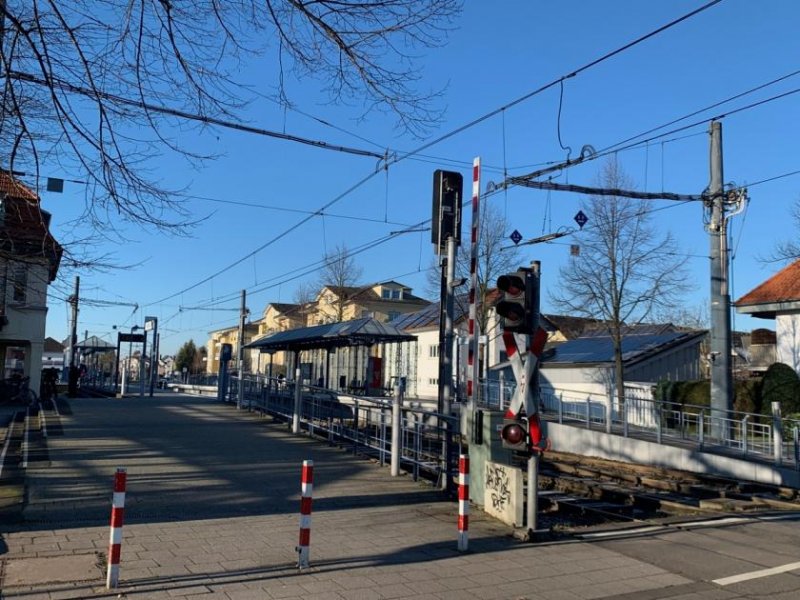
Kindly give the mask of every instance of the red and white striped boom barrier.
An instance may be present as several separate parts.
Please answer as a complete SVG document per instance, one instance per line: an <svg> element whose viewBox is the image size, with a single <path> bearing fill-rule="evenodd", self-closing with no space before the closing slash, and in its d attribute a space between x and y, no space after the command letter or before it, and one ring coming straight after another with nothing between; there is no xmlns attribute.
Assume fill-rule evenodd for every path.
<svg viewBox="0 0 800 600"><path fill-rule="evenodd" d="M468 333L469 344L468 349L467 384L467 400L468 408L474 409L477 396L477 388L479 376L478 370L479 362L477 358L479 343L479 330L476 322L478 277L477 273L479 230L480 177L481 173L480 157L476 157L473 162L472 212L471 235L469 306Z"/></svg>
<svg viewBox="0 0 800 600"><path fill-rule="evenodd" d="M115 474L110 527L110 538L108 555L107 578L106 585L108 589L117 588L119 581L119 570L121 551L122 531L125 501L126 477L126 469L122 468L118 468Z"/></svg>
<svg viewBox="0 0 800 600"><path fill-rule="evenodd" d="M465 454L461 454L459 458L459 481L458 498L459 502L458 525L458 551L468 551L469 509L469 456Z"/></svg>
<svg viewBox="0 0 800 600"><path fill-rule="evenodd" d="M301 569L309 567L311 520L312 497L313 485L313 460L305 460L303 463L301 477L301 510L298 551L298 567Z"/></svg>

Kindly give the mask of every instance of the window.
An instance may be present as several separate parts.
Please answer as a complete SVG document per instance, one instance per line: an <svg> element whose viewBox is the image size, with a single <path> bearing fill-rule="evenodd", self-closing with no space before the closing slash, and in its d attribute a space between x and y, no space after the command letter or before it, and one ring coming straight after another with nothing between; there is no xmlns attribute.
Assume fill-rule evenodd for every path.
<svg viewBox="0 0 800 600"><path fill-rule="evenodd" d="M391 290L387 288L382 288L382 292L381 297L384 299L390 299L391 297Z"/></svg>
<svg viewBox="0 0 800 600"><path fill-rule="evenodd" d="M365 309L364 308L361 312L361 318L373 318L373 312Z"/></svg>
<svg viewBox="0 0 800 600"><path fill-rule="evenodd" d="M390 322L394 320L400 316L400 312L396 311L389 311L387 315L389 323Z"/></svg>
<svg viewBox="0 0 800 600"><path fill-rule="evenodd" d="M13 298L13 302L25 302L26 298L27 278L27 270L25 265L15 265L12 274Z"/></svg>
<svg viewBox="0 0 800 600"><path fill-rule="evenodd" d="M429 357L434 358L438 358L439 354L439 346L437 345L430 345L429 348Z"/></svg>
<svg viewBox="0 0 800 600"><path fill-rule="evenodd" d="M401 299L402 295L400 290L399 290L396 289L391 291L392 295L392 299Z"/></svg>

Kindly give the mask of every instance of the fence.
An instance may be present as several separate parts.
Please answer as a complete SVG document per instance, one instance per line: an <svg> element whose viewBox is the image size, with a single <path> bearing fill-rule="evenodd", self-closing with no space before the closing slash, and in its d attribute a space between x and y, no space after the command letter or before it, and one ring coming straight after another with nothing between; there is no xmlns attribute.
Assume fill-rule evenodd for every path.
<svg viewBox="0 0 800 600"><path fill-rule="evenodd" d="M542 387L540 393L540 409L544 418L607 431L616 434L653 439L659 443L670 442L693 443L703 450L729 452L743 456L771 460L778 464L788 464L800 471L800 421L781 418L779 410L775 415L713 410L707 406L680 404L654 400L648 386L639 383L625 386L624 402L620 403L616 397L610 398L605 394L584 391L564 390ZM515 389L515 382L482 381L480 406L502 411L507 407Z"/></svg>
<svg viewBox="0 0 800 600"><path fill-rule="evenodd" d="M392 452L392 399L345 394L318 387L301 384L299 416L301 427L311 435L325 440L330 444L349 448L353 453L369 456L383 465L390 461ZM411 473L415 481L421 478L435 480L441 487L451 487L457 472L457 459L461 445L458 418L415 408L402 408L400 423L400 465ZM295 382L246 375L242 382L243 391L241 402L238 397L239 380L236 376L231 378L226 400L244 409L262 412L291 424L294 418L295 406Z"/></svg>

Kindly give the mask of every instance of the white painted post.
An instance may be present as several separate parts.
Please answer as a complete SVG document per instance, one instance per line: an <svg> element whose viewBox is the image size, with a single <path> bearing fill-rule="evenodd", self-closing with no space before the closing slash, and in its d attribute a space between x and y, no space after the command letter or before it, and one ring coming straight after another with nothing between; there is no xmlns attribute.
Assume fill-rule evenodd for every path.
<svg viewBox="0 0 800 600"><path fill-rule="evenodd" d="M591 398L587 396L586 405L586 428L589 429L591 428Z"/></svg>
<svg viewBox="0 0 800 600"><path fill-rule="evenodd" d="M628 428L628 403L626 402L621 408L622 412L623 424L623 436L627 438L629 433Z"/></svg>
<svg viewBox="0 0 800 600"><path fill-rule="evenodd" d="M561 424L563 423L563 392L560 392L558 398L558 423Z"/></svg>

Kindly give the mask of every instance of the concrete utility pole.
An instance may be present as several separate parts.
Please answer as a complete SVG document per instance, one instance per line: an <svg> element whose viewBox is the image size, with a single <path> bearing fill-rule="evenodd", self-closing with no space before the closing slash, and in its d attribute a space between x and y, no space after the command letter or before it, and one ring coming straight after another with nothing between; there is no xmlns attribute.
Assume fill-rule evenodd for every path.
<svg viewBox="0 0 800 600"><path fill-rule="evenodd" d="M243 392L244 388L243 381L244 351L244 337L245 323L247 311L246 306L246 290L242 290L241 295L240 318L238 337L238 357L237 361L238 365L238 381L237 408L241 408L243 404Z"/></svg>
<svg viewBox="0 0 800 600"><path fill-rule="evenodd" d="M706 204L710 214L708 228L710 239L710 260L711 282L710 294L711 330L711 433L713 437L720 438L725 436L726 430L724 419L733 406L731 359L731 336L730 297L728 285L727 221L725 217L725 194L723 180L722 130L720 122L713 121L710 126L710 170L709 199Z"/></svg>
<svg viewBox="0 0 800 600"><path fill-rule="evenodd" d="M71 324L70 347L68 374L68 396L72 398L77 397L77 367L75 366L77 337L77 325L79 297L80 281L80 277L76 275L75 280L74 294L68 299L71 306Z"/></svg>

